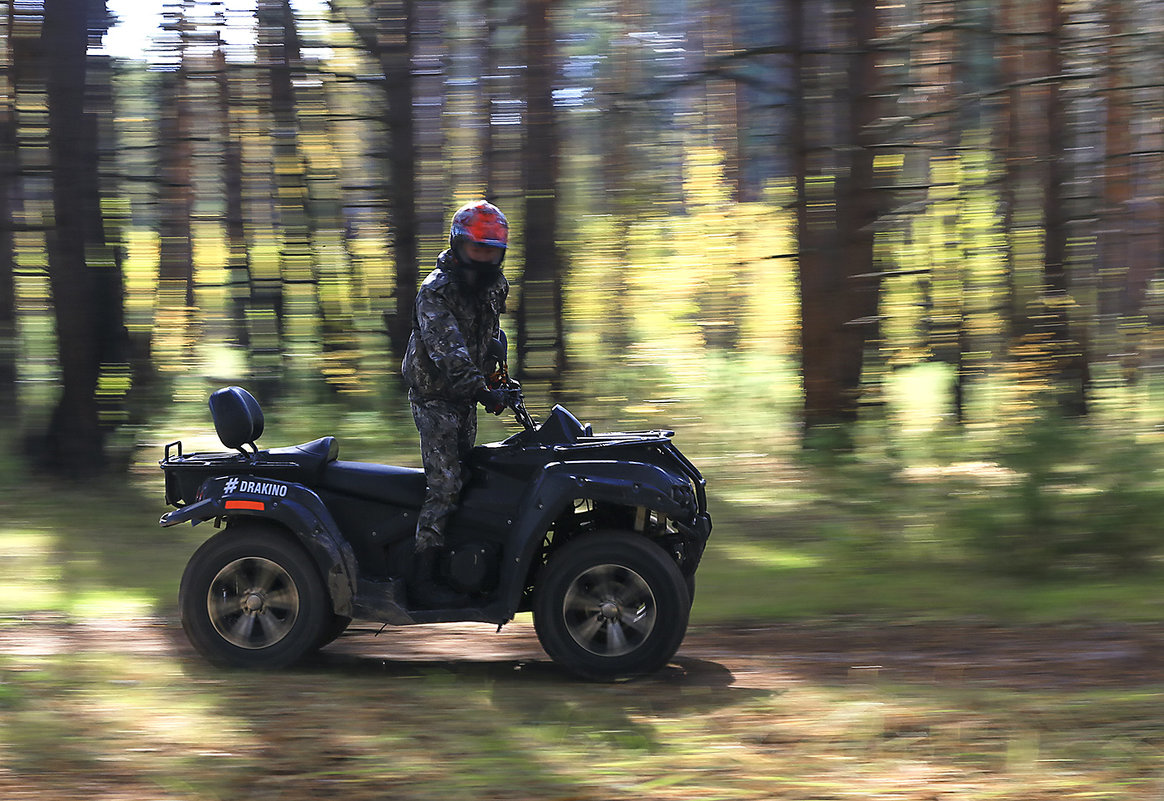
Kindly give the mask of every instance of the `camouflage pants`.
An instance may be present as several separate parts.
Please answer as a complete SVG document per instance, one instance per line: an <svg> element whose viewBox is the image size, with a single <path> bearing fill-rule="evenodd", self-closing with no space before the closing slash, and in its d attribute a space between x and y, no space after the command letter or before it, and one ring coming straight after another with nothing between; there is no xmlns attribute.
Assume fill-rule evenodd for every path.
<svg viewBox="0 0 1164 801"><path fill-rule="evenodd" d="M444 547L444 527L456 506L464 482L463 465L474 445L477 432L476 406L472 402L456 403L439 400L423 400L411 399L411 408L420 437L422 460L427 483L427 491L418 519L415 547L417 551L432 547Z"/></svg>

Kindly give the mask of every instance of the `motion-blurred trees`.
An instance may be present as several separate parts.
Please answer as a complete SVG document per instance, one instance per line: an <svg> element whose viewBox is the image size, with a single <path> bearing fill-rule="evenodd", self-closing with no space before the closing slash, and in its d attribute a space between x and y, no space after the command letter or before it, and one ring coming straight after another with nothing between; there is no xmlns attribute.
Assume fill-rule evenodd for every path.
<svg viewBox="0 0 1164 801"><path fill-rule="evenodd" d="M1160 265L1145 269L1127 251L1130 208L1154 209L1155 229L1139 241L1159 242L1159 192L1131 189L1126 165L1138 158L1146 176L1159 174L1160 81L1127 74L1128 52L1147 52L1159 36L1150 24L1134 35L1121 25L1121 13L1139 13L1156 23L1161 9L1135 0L1116 0L1098 5L1066 0L997 4L927 0L913 4L807 4L789 0L792 73L798 80L789 150L793 153L798 216L806 425L816 420L844 425L856 418L856 399L876 392L879 380L867 364L861 381L837 381L822 365L858 350L832 346L827 331L890 329L867 339L894 368L924 358L954 366L953 397L956 419L963 420L970 378L1001 380L1032 395L1046 395L1067 416L1087 415L1094 390L1094 368L1112 360L1098 344L1126 364L1152 337L1128 337L1144 318L1120 299L1139 298ZM881 280L875 304L863 303L859 275ZM873 14L885 16L879 33L848 38L841 32L866 30ZM833 202L840 218L846 207L860 210L832 233ZM1103 219L1109 232L1097 240L1096 220ZM842 311L824 304L829 295L848 307ZM997 252L1004 257L996 269L983 270ZM851 68L847 73L838 64L847 55ZM814 113L839 125L814 122ZM1148 132L1133 145L1134 130ZM848 104L835 102L850 89Z"/></svg>
<svg viewBox="0 0 1164 801"><path fill-rule="evenodd" d="M17 411L17 377L18 343L15 274L15 251L13 202L19 175L17 156L16 94L15 89L14 18L13 7L9 4L0 23L4 31L0 48L0 411L0 417L15 419Z"/></svg>
<svg viewBox="0 0 1164 801"><path fill-rule="evenodd" d="M1038 3L1006 4L1002 35L1009 39L1005 57L1010 95L1005 122L1007 133L1005 187L1011 209L1012 232L1042 233L1042 254L1035 254L1012 238L1012 251L1019 335L1013 345L1032 369L1055 384L1054 392L1065 415L1086 415L1089 378L1084 339L1078 332L1075 294L1068 274L1071 203L1064 193L1071 180L1071 167L1067 157L1070 138L1065 105L1066 4L1060 0L1042 0Z"/></svg>
<svg viewBox="0 0 1164 801"><path fill-rule="evenodd" d="M416 287L444 243L451 210L484 195L510 214L515 239L505 266L514 286L509 319L520 369L557 387L590 346L628 366L645 340L688 337L669 351L763 352L798 363L806 431L840 433L805 441L847 447L854 422L881 415L887 375L931 361L946 371L953 422L1017 415L1047 404L1069 415L1089 414L1103 392L1153 379L1161 356L1161 259L1164 248L1164 83L1159 76L1164 9L1156 0L915 0L911 2L644 0L336 0L314 6L267 0L252 5L172 2L145 61L111 61L97 46L107 22L97 0L3 2L0 91L0 406L29 405L22 426L50 429L49 463L84 452L99 469L106 432L128 419L124 400L156 370L159 396L176 393L186 372L261 385L272 400L312 384L333 397L361 398L391 379L408 335ZM36 416L59 381L55 422ZM799 286L775 296L794 269Z"/></svg>
<svg viewBox="0 0 1164 801"><path fill-rule="evenodd" d="M394 306L383 315L393 353L397 358L403 355L410 332L413 306L419 274L419 223L417 193L417 149L414 104L413 62L416 54L414 42L417 26L416 2L412 0L377 0L372 4L332 0L332 8L355 33L361 45L377 63L383 75L380 99L380 118L387 135L383 194L387 201L386 217L390 222L395 267Z"/></svg>

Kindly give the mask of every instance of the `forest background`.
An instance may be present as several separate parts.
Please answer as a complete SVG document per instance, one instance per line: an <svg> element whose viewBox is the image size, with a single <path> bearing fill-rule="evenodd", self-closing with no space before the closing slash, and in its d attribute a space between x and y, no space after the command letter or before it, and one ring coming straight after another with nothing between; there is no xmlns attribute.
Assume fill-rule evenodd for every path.
<svg viewBox="0 0 1164 801"><path fill-rule="evenodd" d="M45 799L296 797L513 798L513 764L536 798L1068 798L1159 798L1163 715L1151 647L1159 648L1164 326L1164 3L1152 0L196 0L151 5L133 0L0 0L0 796ZM598 429L666 428L707 477L714 531L700 573L690 641L666 676L630 687L577 687L523 660L515 667L426 631L441 661L414 661L360 631L323 667L273 677L212 673L170 640L181 565L204 537L203 528L160 531L162 447L218 450L205 399L218 385L243 384L263 401L269 446L336 434L345 458L419 465L418 442L398 373L416 287L445 244L451 210L484 195L510 216L510 362L536 418L560 401ZM880 668L918 637L940 642L937 668L906 653L901 673ZM897 651L847 650L850 636L898 639ZM517 423L482 416L481 441L504 438ZM796 654L819 640L826 669L822 679ZM746 633L775 650L743 654ZM1071 669L1023 672L1041 658ZM1101 627L1090 640L1063 621Z"/></svg>
<svg viewBox="0 0 1164 801"><path fill-rule="evenodd" d="M267 407L275 437L339 434L349 457L417 463L416 442L398 374L416 287L445 243L450 210L484 195L511 215L511 360L535 412L561 400L599 428L669 427L708 474L726 547L748 550L745 540L847 550L871 557L1029 575L1105 576L1155 569L1160 542L1161 243L1164 238L1164 85L1158 77L1164 6L1145 0L704 3L602 2L187 2L121 10L127 20L157 11L159 26L129 57L110 55L119 23L101 0L5 3L0 51L0 401L8 447L7 482L30 493L43 480L125 476L150 487L160 443L207 440L206 394L226 382L248 385ZM515 424L487 421L481 438L499 437Z"/></svg>

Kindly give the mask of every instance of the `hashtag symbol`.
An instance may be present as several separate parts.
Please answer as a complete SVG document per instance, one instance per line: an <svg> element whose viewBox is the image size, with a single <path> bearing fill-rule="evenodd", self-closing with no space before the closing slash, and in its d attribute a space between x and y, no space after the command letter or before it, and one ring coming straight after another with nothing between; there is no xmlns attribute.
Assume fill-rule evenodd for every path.
<svg viewBox="0 0 1164 801"><path fill-rule="evenodd" d="M229 494L235 491L238 485L239 481L237 478L231 477L226 483L224 487L224 494Z"/></svg>

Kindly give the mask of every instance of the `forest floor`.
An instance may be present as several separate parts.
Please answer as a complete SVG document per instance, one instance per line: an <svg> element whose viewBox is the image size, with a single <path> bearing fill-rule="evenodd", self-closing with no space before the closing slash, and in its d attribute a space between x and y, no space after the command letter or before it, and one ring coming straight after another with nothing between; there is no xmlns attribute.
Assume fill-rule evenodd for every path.
<svg viewBox="0 0 1164 801"><path fill-rule="evenodd" d="M771 688L794 681L841 682L851 680L856 672L894 682L973 682L1014 689L1164 684L1164 625L1112 624L1005 627L990 624L944 623L875 626L832 621L824 625L796 624L720 625L691 628L673 664L647 681L680 683L685 685L728 684L738 687ZM531 625L517 624L495 636L489 627L452 625L385 629L381 634L360 625L329 647L322 658L341 655L352 658L434 662L454 671L459 667L497 670L534 668L556 673L540 648Z"/></svg>
<svg viewBox="0 0 1164 801"><path fill-rule="evenodd" d="M1164 685L1164 624L1094 623L1005 626L983 622L942 622L880 625L832 620L819 624L692 625L674 661L657 674L638 682L770 688L797 681L846 682L858 674L891 682L974 683L1010 689ZM313 666L344 672L345 667L375 662L388 673L424 665L455 672L498 674L523 670L573 681L542 652L531 623L515 621L497 632L488 624L442 624L392 628L358 621L313 660ZM175 623L154 619L69 622L53 614L0 621L0 654L55 654L105 650L115 643L118 651L198 659Z"/></svg>
<svg viewBox="0 0 1164 801"><path fill-rule="evenodd" d="M966 799L1159 798L1164 787L1164 624L1065 624L1018 627L971 621L879 625L857 620L692 627L673 663L652 677L610 686L575 681L547 660L528 621L520 620L499 631L481 624L386 628L359 622L306 667L269 675L215 670L202 664L173 622L157 619L72 621L47 615L0 619L0 797L11 801L209 799L570 799Z"/></svg>

